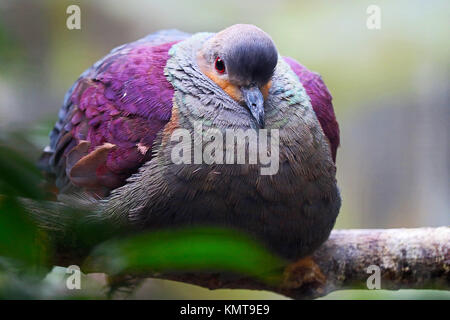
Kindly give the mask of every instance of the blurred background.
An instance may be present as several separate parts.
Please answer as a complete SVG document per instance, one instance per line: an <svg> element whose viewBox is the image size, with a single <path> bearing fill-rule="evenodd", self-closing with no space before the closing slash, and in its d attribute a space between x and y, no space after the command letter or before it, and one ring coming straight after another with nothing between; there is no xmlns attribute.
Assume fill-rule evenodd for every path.
<svg viewBox="0 0 450 320"><path fill-rule="evenodd" d="M337 156L338 182L342 191L343 205L336 228L381 228L450 225L450 99L449 95L450 59L450 1L299 1L278 0L176 1L99 0L93 1L48 1L0 0L0 133L27 130L33 143L40 148L44 147L65 93L83 71L116 46L135 40L160 29L175 28L188 32L210 31L215 32L236 23L249 23L257 25L271 35L281 53L294 58L312 70L320 73L333 96L334 107L341 129L341 145ZM192 286L166 281L149 280L133 297L138 298L284 298L272 293L230 290L209 291ZM331 294L327 298L450 298L449 292L405 290L398 292L343 291ZM81 30L67 30L67 6L77 4L81 10ZM381 29L369 30L366 25L369 15L366 11L369 5L377 5L381 10ZM92 277L93 281L102 282L100 277Z"/></svg>

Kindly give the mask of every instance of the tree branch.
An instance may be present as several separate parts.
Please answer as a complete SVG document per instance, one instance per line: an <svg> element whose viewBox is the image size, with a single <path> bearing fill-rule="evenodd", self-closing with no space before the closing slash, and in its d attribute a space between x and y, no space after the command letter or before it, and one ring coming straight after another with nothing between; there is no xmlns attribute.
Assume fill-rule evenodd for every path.
<svg viewBox="0 0 450 320"><path fill-rule="evenodd" d="M284 279L281 285L273 285L261 282L251 278L214 273L206 274L187 273L183 274L151 274L150 277L173 280L197 285L211 289L251 289L272 291L296 299L310 299L323 296L333 291L345 289L367 288L366 282L371 273L367 273L367 268L371 265L379 266L381 273L381 289L397 290L402 289L450 289L450 227L441 227L437 228L389 229L334 230L328 240L309 259L303 259L288 266L284 272Z"/></svg>

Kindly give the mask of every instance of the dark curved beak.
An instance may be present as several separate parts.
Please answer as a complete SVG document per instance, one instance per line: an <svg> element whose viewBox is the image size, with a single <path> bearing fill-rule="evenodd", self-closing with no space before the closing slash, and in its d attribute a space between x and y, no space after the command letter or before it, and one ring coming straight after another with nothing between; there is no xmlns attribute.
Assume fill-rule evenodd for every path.
<svg viewBox="0 0 450 320"><path fill-rule="evenodd" d="M265 123L264 122L265 119L264 114L264 98L261 92L257 86L251 86L249 87L241 87L241 91L244 98L245 102L249 109L252 115L257 122L260 128L264 128Z"/></svg>

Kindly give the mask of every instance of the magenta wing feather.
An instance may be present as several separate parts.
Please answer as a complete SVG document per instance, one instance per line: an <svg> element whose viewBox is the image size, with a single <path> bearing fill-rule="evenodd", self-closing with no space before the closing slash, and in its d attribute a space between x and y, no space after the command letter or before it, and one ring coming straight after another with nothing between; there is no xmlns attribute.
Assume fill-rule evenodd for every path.
<svg viewBox="0 0 450 320"><path fill-rule="evenodd" d="M56 176L56 185L61 193L79 187L101 196L105 196L113 189L123 185L128 177L138 170L140 166L151 158L152 145L158 133L170 119L172 106L173 88L164 76L164 68L168 59L168 50L176 43L190 35L176 31L163 31L140 40L117 48L82 74L66 96L64 103L59 113L59 119L50 136L50 144L41 160Z"/></svg>
<svg viewBox="0 0 450 320"><path fill-rule="evenodd" d="M312 72L292 58L288 57L284 57L284 60L288 63L303 85L311 100L311 103L317 117L324 133L329 140L332 157L334 162L336 161L336 157L337 149L340 143L339 128L335 115L332 103L332 97L319 74Z"/></svg>

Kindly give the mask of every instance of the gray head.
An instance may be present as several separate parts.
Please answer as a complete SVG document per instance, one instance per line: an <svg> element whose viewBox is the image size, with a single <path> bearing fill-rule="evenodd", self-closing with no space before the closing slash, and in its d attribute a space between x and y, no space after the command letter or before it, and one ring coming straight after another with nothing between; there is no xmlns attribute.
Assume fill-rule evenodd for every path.
<svg viewBox="0 0 450 320"><path fill-rule="evenodd" d="M271 83L271 79L278 61L278 54L275 46L270 36L260 29L252 25L238 24L230 27L218 33L205 42L198 54L197 61L202 72L212 80L219 86L233 99L244 106L248 107L251 113L256 120L260 127L264 127L264 101L267 96Z"/></svg>

